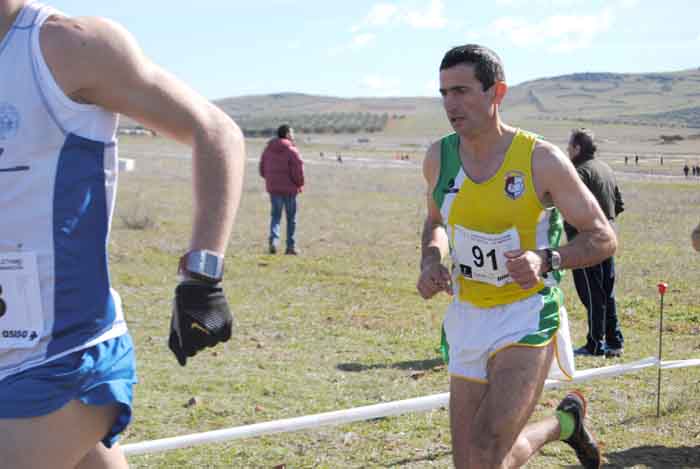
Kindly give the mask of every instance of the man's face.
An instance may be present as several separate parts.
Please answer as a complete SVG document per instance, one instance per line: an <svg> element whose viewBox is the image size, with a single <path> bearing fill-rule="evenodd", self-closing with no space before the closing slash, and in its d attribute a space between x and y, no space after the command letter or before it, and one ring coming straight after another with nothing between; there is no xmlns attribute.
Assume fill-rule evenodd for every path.
<svg viewBox="0 0 700 469"><path fill-rule="evenodd" d="M473 135L482 129L495 116L495 105L501 102L495 95L496 84L484 92L482 84L476 77L474 67L470 64L460 64L440 71L440 90L443 100L443 105L447 116L455 132L461 135Z"/></svg>
<svg viewBox="0 0 700 469"><path fill-rule="evenodd" d="M290 128L288 132L287 136L289 140L294 141L294 132L293 128Z"/></svg>

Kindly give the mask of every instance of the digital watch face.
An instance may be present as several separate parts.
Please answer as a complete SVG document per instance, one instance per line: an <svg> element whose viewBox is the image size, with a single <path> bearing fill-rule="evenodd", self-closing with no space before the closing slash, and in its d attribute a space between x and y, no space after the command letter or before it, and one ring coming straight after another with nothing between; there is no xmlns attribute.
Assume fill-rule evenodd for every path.
<svg viewBox="0 0 700 469"><path fill-rule="evenodd" d="M206 250L198 251L187 254L185 269L192 274L197 276L216 281L220 280L222 276L223 264L220 258L214 254Z"/></svg>

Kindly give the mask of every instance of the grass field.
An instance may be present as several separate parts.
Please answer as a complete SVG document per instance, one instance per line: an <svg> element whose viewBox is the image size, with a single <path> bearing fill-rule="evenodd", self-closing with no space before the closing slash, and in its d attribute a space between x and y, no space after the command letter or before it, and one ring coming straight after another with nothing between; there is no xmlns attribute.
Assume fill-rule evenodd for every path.
<svg viewBox="0 0 700 469"><path fill-rule="evenodd" d="M441 319L449 298L444 296L425 303L415 291L419 250L419 231L425 211L419 149L412 150L410 162L383 167L354 159L391 160L394 150L318 141L300 147L307 158L307 186L299 201L298 242L302 256L266 255L269 202L254 161L248 164L243 200L226 257L225 290L237 319L234 338L225 345L204 351L182 369L166 347L177 259L187 246L190 229L190 164L186 149L157 138L122 138L121 156L135 158L137 171L122 175L111 241L111 267L114 286L122 295L130 328L137 345L140 381L135 398L135 417L122 442L129 443L446 392L448 377L437 352ZM607 149L614 167L631 173L620 180L627 207L619 222L617 299L626 345L623 359L577 359L579 370L653 356L657 349L658 309L657 282L663 280L671 286L666 297L664 359L682 359L700 356L699 255L690 249L689 232L700 218L700 179L634 177L656 168L650 159L642 167L624 168L612 144ZM446 409L431 412L206 446L129 458L133 468L271 468L283 464L288 468L451 467L450 441ZM609 468L700 468L700 368L687 368L663 372L662 418L655 418L656 370L648 370L581 386L590 401L591 423L603 445ZM578 467L570 448L558 443L547 446L528 468ZM563 283L575 344L582 344L587 325L569 274ZM564 391L545 392L535 416L551 415ZM318 156L324 149L331 158L337 150L352 155L342 164ZM249 142L249 158L258 159L262 141Z"/></svg>

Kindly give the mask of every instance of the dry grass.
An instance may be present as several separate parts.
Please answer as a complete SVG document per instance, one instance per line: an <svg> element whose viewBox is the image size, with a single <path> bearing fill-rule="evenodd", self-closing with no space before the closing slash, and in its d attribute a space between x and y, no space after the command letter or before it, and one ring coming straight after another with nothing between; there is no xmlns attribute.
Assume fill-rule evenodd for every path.
<svg viewBox="0 0 700 469"><path fill-rule="evenodd" d="M181 147L156 139L130 138L123 141L122 154L136 159L137 172L123 175L111 245L113 282L123 297L128 320L137 345L140 379L136 394L135 419L123 442L128 443L445 392L448 380L437 351L440 324L447 297L425 303L415 292L420 224L423 216L423 188L419 160L392 169L319 159L319 148L329 155L346 146L315 142L301 151L307 155L307 188L300 200L298 228L299 257L265 255L269 203L253 161L249 164L242 205L227 255L225 289L237 318L236 334L228 344L200 354L183 370L166 348L171 299L178 256L188 243L190 214L188 153ZM628 208L619 222L621 246L617 259L619 311L627 341L624 362L655 354L657 339L658 301L655 285L661 279L671 284L666 306L665 359L680 359L699 355L698 255L690 250L689 233L700 217L700 183L672 182L657 183L626 179L621 182ZM405 468L452 467L447 412L439 408L433 412L212 445L130 459L132 467L271 468L281 463L290 468L400 467ZM700 468L699 369L692 368L664 372L663 417L655 419L655 371L649 371L593 382L583 387L591 403L591 422L605 447L609 467ZM566 446L555 443L527 467L536 468L575 467L575 458ZM148 230L131 230L119 219L138 203L158 217L158 225ZM568 275L564 284L576 344L582 341L587 327ZM536 416L551 415L560 392L545 392ZM392 152L364 147L352 149L359 156L387 160ZM613 362L590 359L577 362L580 369ZM249 144L249 157L257 159L262 141ZM195 395L197 405L185 405Z"/></svg>

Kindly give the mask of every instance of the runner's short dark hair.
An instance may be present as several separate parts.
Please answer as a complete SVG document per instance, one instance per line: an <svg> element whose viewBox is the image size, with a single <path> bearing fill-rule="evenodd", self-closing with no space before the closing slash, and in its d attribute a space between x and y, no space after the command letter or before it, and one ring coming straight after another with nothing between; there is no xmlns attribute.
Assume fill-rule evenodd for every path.
<svg viewBox="0 0 700 469"><path fill-rule="evenodd" d="M483 91L488 90L497 81L505 81L505 75L501 59L494 51L484 46L473 44L469 44L451 48L445 55L442 60L440 66L441 71L461 64L474 65L476 78L481 82Z"/></svg>

